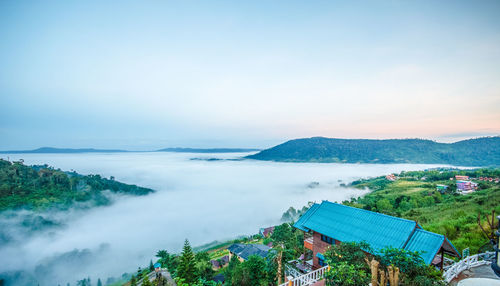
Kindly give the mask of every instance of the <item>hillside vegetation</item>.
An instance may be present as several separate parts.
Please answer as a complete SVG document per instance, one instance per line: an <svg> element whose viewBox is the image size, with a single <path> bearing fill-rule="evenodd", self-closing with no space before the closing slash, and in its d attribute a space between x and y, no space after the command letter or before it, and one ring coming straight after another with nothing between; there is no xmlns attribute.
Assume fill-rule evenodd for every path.
<svg viewBox="0 0 500 286"><path fill-rule="evenodd" d="M485 222L487 213L491 216L491 211L495 210L496 214L500 214L500 183L472 180L479 183L478 190L469 194L460 194L456 192L455 181L448 180L456 175L467 175L473 178L486 177L500 177L500 169L456 170L437 170L401 172L395 182L382 177L352 182L352 186L359 188L369 188L373 191L363 197L344 202L348 205L379 212L416 221L425 229L437 233L446 235L460 251L468 246L473 254L490 248L489 241L478 225L478 213L482 218L482 225L485 230L490 229ZM435 189L437 184L449 185L449 190L442 194Z"/></svg>
<svg viewBox="0 0 500 286"><path fill-rule="evenodd" d="M117 193L135 195L144 195L153 192L153 190L123 183L117 182L113 178L109 179L104 178L99 175L92 175L84 176L73 172L69 173L46 166L27 166L20 162L11 162L0 159L0 211L19 208L32 209L58 208L63 209L67 208L76 203L86 203L85 206L104 205L111 203L106 193Z"/></svg>
<svg viewBox="0 0 500 286"><path fill-rule="evenodd" d="M251 159L277 161L290 162L359 163L411 163L434 164L448 164L462 166L500 166L500 137L488 137L466 140L453 143L438 143L430 140L412 139L371 140L367 139L336 139L320 137L291 140L274 147L246 157Z"/></svg>

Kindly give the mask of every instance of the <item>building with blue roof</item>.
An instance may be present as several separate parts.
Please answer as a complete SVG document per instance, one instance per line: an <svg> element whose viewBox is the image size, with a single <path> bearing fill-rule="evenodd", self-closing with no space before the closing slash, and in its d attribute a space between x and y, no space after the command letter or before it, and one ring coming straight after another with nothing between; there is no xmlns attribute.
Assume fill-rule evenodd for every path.
<svg viewBox="0 0 500 286"><path fill-rule="evenodd" d="M370 244L375 252L387 247L391 247L420 252L422 257L426 264L438 265L442 267L443 255L446 254L457 257L461 255L445 236L424 230L414 221L391 216L362 209L347 206L323 200L322 204L314 204L293 226L312 235L312 245L309 239L307 244L313 252L313 267L318 268L325 265L323 254L330 245L342 242L359 242L364 241Z"/></svg>
<svg viewBox="0 0 500 286"><path fill-rule="evenodd" d="M267 257L268 253L271 248L265 245L261 244L234 244L228 247L228 251L230 252L229 259L229 261L233 254L234 255L235 255L242 261L248 260L249 256L256 255L265 258Z"/></svg>

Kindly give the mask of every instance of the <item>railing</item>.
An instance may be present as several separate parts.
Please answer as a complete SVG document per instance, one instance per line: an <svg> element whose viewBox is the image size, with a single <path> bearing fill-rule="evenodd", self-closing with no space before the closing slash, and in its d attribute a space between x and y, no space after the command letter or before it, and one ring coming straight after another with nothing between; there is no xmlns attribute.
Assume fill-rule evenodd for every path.
<svg viewBox="0 0 500 286"><path fill-rule="evenodd" d="M295 278L300 276L303 275L303 274L299 272L299 271L295 269L291 266L290 265L286 265L285 268L285 275L294 277Z"/></svg>
<svg viewBox="0 0 500 286"><path fill-rule="evenodd" d="M316 270L297 277L292 279L285 283L278 285L281 286L303 286L310 285L322 279L324 275L328 268L328 266L326 266Z"/></svg>
<svg viewBox="0 0 500 286"><path fill-rule="evenodd" d="M463 271L475 267L483 265L491 264L491 260L494 258L495 252L487 252L469 256L462 260L454 264L445 271L443 275L444 280L448 283L456 277Z"/></svg>

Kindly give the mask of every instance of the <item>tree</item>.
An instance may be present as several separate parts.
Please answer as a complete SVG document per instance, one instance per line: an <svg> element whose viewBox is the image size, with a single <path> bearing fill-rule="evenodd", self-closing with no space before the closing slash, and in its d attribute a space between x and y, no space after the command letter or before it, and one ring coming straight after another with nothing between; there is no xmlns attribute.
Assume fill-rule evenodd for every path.
<svg viewBox="0 0 500 286"><path fill-rule="evenodd" d="M433 267L426 265L419 253L397 248L386 247L380 251L380 260L381 264L387 267L391 265L399 268L401 272L401 281L403 285L446 285L442 280L442 276L440 272Z"/></svg>
<svg viewBox="0 0 500 286"><path fill-rule="evenodd" d="M234 270L232 274L231 285L246 286L252 286L267 285L266 264L265 260L259 256L253 255L248 258L248 260L238 265Z"/></svg>
<svg viewBox="0 0 500 286"><path fill-rule="evenodd" d="M326 262L333 267L338 264L344 262L350 265L352 265L359 269L367 271L369 270L369 268L365 261L366 253L373 252L369 244L365 242L344 242L337 245L332 245L325 253Z"/></svg>
<svg viewBox="0 0 500 286"><path fill-rule="evenodd" d="M328 271L325 274L325 281L327 286L351 286L368 285L370 279L366 271L360 269L354 265L344 262L338 263Z"/></svg>
<svg viewBox="0 0 500 286"><path fill-rule="evenodd" d="M195 257L191 247L188 240L186 238L184 245L183 250L181 254L179 264L177 268L177 277L184 279L186 283L193 283L197 280L196 265Z"/></svg>
<svg viewBox="0 0 500 286"><path fill-rule="evenodd" d="M331 246L324 254L327 262L331 267L325 274L326 285L343 285L348 286L353 285L367 285L371 279L368 274L370 270L365 260L367 256L366 253L372 251L368 243L364 242L345 242L340 244Z"/></svg>
<svg viewBox="0 0 500 286"><path fill-rule="evenodd" d="M133 274L130 280L130 286L136 286L137 284L136 278Z"/></svg>
<svg viewBox="0 0 500 286"><path fill-rule="evenodd" d="M102 286L102 282L101 282L100 278L98 278L97 285L98 286Z"/></svg>
<svg viewBox="0 0 500 286"><path fill-rule="evenodd" d="M226 280L229 285L231 285L233 274L237 268L238 268L241 263L237 257L236 255L233 255L230 260L227 267L224 270L225 282Z"/></svg>
<svg viewBox="0 0 500 286"><path fill-rule="evenodd" d="M150 260L149 269L150 273L152 271L154 271L154 266L152 260Z"/></svg>
<svg viewBox="0 0 500 286"><path fill-rule="evenodd" d="M377 201L376 205L378 210L382 212L388 212L392 211L393 207L393 206L389 200L385 198Z"/></svg>
<svg viewBox="0 0 500 286"><path fill-rule="evenodd" d="M167 262L167 261L170 255L166 250L159 250L156 254L155 256L160 258L160 259L163 265L164 264Z"/></svg>
<svg viewBox="0 0 500 286"><path fill-rule="evenodd" d="M147 276L143 278L141 286L153 286L150 280L149 281L149 276L148 278Z"/></svg>
<svg viewBox="0 0 500 286"><path fill-rule="evenodd" d="M199 277L206 280L210 280L212 279L214 275L214 271L210 262L211 261L205 260L201 260L196 262L196 271Z"/></svg>
<svg viewBox="0 0 500 286"><path fill-rule="evenodd" d="M283 261L288 261L294 258L299 255L303 252L303 238L301 233L296 233L289 223L284 223L280 225L275 227L271 237L270 237L273 243L274 249L277 251L271 255L271 260L277 264L277 280L279 285L284 275L283 266Z"/></svg>

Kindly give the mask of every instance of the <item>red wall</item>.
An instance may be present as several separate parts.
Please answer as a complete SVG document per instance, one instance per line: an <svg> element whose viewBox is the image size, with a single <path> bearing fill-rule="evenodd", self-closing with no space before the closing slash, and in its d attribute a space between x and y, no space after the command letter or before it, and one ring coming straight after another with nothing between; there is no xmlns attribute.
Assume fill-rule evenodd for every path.
<svg viewBox="0 0 500 286"><path fill-rule="evenodd" d="M313 268L317 269L322 267L319 264L319 259L316 255L318 252L324 254L327 249L327 248L331 245L321 240L321 234L313 231ZM336 241L336 245L337 244L341 243L338 241Z"/></svg>

